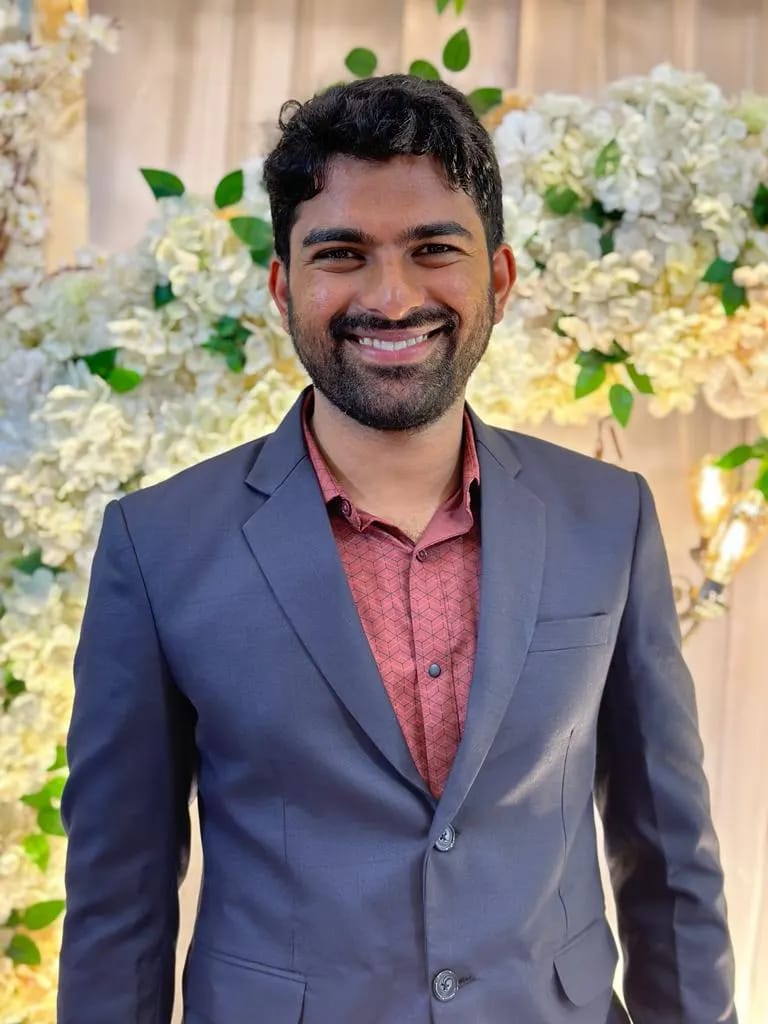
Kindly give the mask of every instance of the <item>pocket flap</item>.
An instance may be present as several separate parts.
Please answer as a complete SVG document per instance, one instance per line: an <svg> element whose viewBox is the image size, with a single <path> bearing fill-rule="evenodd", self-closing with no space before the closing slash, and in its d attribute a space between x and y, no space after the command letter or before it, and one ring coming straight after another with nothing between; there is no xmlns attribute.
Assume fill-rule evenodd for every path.
<svg viewBox="0 0 768 1024"><path fill-rule="evenodd" d="M574 618L538 621L535 626L529 651L545 651L606 644L609 636L611 617L607 612L594 615Z"/></svg>
<svg viewBox="0 0 768 1024"><path fill-rule="evenodd" d="M300 974L204 948L198 944L192 949L184 971L184 1007L190 1014L185 1021L209 1024L252 1024L254 1019L267 1020L272 1024L298 1024L302 1014L307 979Z"/></svg>
<svg viewBox="0 0 768 1024"><path fill-rule="evenodd" d="M585 1006L599 995L611 988L618 957L617 947L610 929L604 917L595 921L573 939L554 956L554 964L558 979L568 999L576 1006Z"/></svg>

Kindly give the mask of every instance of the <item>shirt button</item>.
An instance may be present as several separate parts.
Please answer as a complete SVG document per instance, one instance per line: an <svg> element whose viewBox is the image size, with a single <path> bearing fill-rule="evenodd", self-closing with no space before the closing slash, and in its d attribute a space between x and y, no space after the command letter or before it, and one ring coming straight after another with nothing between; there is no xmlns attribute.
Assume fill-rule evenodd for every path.
<svg viewBox="0 0 768 1024"><path fill-rule="evenodd" d="M423 549L419 549L416 553L416 557L419 562L424 562L427 558L427 552Z"/></svg>
<svg viewBox="0 0 768 1024"><path fill-rule="evenodd" d="M451 970L443 970L434 975L432 986L435 997L440 1001L446 1002L452 1000L456 995L459 987L457 974Z"/></svg>
<svg viewBox="0 0 768 1024"><path fill-rule="evenodd" d="M455 844L456 838L456 832L452 825L448 824L443 830L435 842L434 845L437 850L444 852L451 850Z"/></svg>
<svg viewBox="0 0 768 1024"><path fill-rule="evenodd" d="M440 665L436 663L431 663L428 669L429 675L434 678L438 677L441 673L441 669Z"/></svg>
<svg viewBox="0 0 768 1024"><path fill-rule="evenodd" d="M346 499L342 501L341 509L344 516L349 516L351 512L351 503Z"/></svg>

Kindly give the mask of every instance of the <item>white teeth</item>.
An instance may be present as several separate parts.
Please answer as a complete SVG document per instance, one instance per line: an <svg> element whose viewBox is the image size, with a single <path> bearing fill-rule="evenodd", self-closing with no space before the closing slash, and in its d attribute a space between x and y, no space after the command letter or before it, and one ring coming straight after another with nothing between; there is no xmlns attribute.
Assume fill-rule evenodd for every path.
<svg viewBox="0 0 768 1024"><path fill-rule="evenodd" d="M393 342L375 338L361 337L356 340L362 345L376 349L390 351L397 351L406 348L412 347L423 342L428 338L428 334L424 334L407 340Z"/></svg>

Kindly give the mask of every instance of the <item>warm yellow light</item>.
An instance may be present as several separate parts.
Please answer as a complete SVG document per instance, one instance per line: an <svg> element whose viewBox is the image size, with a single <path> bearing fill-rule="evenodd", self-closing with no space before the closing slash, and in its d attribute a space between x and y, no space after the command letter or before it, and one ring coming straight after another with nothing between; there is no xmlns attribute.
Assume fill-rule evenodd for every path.
<svg viewBox="0 0 768 1024"><path fill-rule="evenodd" d="M694 468L690 478L692 503L702 537L708 539L714 532L732 501L738 485L738 474L731 470L723 469L714 465L717 456L709 454L701 459Z"/></svg>
<svg viewBox="0 0 768 1024"><path fill-rule="evenodd" d="M768 502L760 490L751 490L738 496L708 543L704 559L704 571L707 579L725 585L729 583L738 569L745 563L768 533Z"/></svg>

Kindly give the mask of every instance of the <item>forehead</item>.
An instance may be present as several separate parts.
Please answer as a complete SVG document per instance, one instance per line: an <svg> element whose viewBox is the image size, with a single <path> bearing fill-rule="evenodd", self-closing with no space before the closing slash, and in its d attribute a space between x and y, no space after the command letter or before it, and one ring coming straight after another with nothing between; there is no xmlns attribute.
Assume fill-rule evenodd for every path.
<svg viewBox="0 0 768 1024"><path fill-rule="evenodd" d="M359 227L378 239L398 235L403 228L415 223L456 220L475 235L482 225L473 201L466 192L449 187L439 162L428 156L398 156L385 161L366 161L344 156L329 161L324 189L314 197L299 204L294 231L303 231L311 227Z"/></svg>

